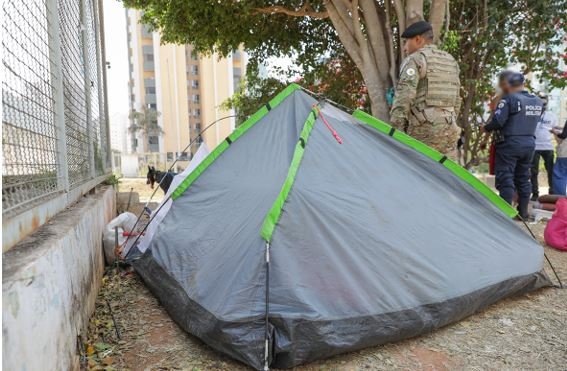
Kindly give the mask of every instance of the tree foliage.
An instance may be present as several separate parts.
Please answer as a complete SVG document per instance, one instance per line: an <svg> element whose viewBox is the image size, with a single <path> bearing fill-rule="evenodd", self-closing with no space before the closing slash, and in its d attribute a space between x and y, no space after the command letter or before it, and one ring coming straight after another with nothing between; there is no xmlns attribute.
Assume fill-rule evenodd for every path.
<svg viewBox="0 0 567 371"><path fill-rule="evenodd" d="M532 0L510 1L465 0L451 0L450 6L448 31L444 35L442 47L453 55L460 64L463 104L459 121L465 132L464 155L464 164L468 167L473 166L486 157L484 136L479 133L479 125L484 124L488 118L487 111L487 104L496 94L494 87L494 76L512 64L520 65L522 70L528 77L528 84L535 79L548 82L550 88L567 86L567 80L563 72L559 70L565 38L565 27L567 23L567 0Z"/></svg>
<svg viewBox="0 0 567 371"><path fill-rule="evenodd" d="M484 155L477 125L486 121L486 102L495 94L492 79L496 73L514 63L522 64L524 72L529 72L557 87L566 87L566 72L559 69L565 35L567 0L293 0L124 0L126 6L144 10L143 21L161 33L163 42L190 43L200 53L215 52L224 57L242 45L249 54L250 61L245 88L226 103L235 108L244 117L280 90L283 84L272 78L259 78L257 65L268 58L294 55L297 63L302 66L302 85L326 94L333 100L351 107L362 104L371 106L373 114L383 119L388 119L387 93L396 82L400 62L405 57L401 46L400 31L417 19L424 18L430 20L437 35L441 35L441 46L455 56L461 68L463 107L459 120L466 133L465 154L466 165L472 166Z"/></svg>
<svg viewBox="0 0 567 371"><path fill-rule="evenodd" d="M131 120L131 124L127 129L135 136L138 132L142 133L144 141L144 145L143 152L149 147L149 137L153 135L157 135L163 133L162 129L158 123L159 112L153 109L146 107L145 106L141 112L134 110L130 111L129 118Z"/></svg>
<svg viewBox="0 0 567 371"><path fill-rule="evenodd" d="M238 117L237 121L241 123L267 101L274 97L277 93L284 89L289 82L296 82L313 93L319 94L348 109L359 108L369 110L369 101L366 88L360 73L349 57L343 54L332 53L326 57L322 58L307 71L303 71L300 78L296 78L298 71L294 69L286 71L279 71L285 78L265 77L259 76L257 63L248 64L246 77L242 82L236 93L224 103L224 108L236 110Z"/></svg>
<svg viewBox="0 0 567 371"><path fill-rule="evenodd" d="M143 21L161 32L164 42L190 43L200 52L214 51L221 55L226 55L241 45L256 58L287 55L293 52L298 53L298 62L309 68L330 50L343 49L357 67L366 85L373 113L384 120L389 116L385 93L396 83L398 66L404 56L401 46L400 31L416 20L423 18L424 10L424 0L389 0L385 1L367 0L225 0L125 0L126 5L144 10ZM435 31L439 31L443 22L447 0L429 0L426 7Z"/></svg>

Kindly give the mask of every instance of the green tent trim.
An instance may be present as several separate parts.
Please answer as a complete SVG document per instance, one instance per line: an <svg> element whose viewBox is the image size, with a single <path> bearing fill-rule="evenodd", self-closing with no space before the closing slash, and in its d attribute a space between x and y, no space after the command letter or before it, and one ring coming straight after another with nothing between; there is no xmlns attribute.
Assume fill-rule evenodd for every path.
<svg viewBox="0 0 567 371"><path fill-rule="evenodd" d="M483 195L508 216L513 217L518 214L517 210L500 197L488 186L458 164L448 159L442 154L423 143L400 131L393 131L391 126L361 110L356 110L352 115L357 119L384 134L389 135L394 139L410 147L437 162L441 162L449 170ZM251 116L212 151L195 170L190 173L179 185L172 194L173 201L181 196L217 158L236 140L263 118L272 109L276 107L296 90L302 88L296 84L291 84ZM305 142L308 138L316 118L316 113L311 113L305 123L299 142L296 146L294 154L286 180L279 195L267 216L261 231L262 237L269 241L281 213L281 209L289 192L303 154L304 149L300 144L302 138ZM281 202L278 209L278 202Z"/></svg>
<svg viewBox="0 0 567 371"><path fill-rule="evenodd" d="M265 116L267 115L270 110L276 107L290 95L295 91L302 88L296 84L290 84L270 101L267 105L262 106L257 112L252 115L234 131L222 142L200 163L198 167L191 172L178 186L172 194L172 199L174 200L181 196L198 178L230 145L233 142L239 138Z"/></svg>
<svg viewBox="0 0 567 371"><path fill-rule="evenodd" d="M296 177L296 175L302 160L306 145L318 115L318 110L314 108L309 114L305 122L298 141L295 148L290 167L289 167L287 175L280 192L265 218L260 233L266 242L270 242L276 225L281 216L282 210Z"/></svg>
<svg viewBox="0 0 567 371"><path fill-rule="evenodd" d="M451 160L446 158L444 155L423 143L400 131L396 130L392 132L392 127L384 122L376 118L361 110L356 110L353 114L354 117L384 134L389 135L394 139L410 147L437 162L441 162L447 169L467 183L489 200L509 217L515 217L519 212L509 204L484 183L458 164Z"/></svg>

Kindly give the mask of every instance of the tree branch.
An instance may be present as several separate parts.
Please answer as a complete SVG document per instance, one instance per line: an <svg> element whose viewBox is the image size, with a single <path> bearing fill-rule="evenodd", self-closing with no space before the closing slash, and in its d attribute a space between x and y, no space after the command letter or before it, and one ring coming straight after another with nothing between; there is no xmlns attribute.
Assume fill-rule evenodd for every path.
<svg viewBox="0 0 567 371"><path fill-rule="evenodd" d="M446 12L445 10L446 17L445 28L445 32L448 32L449 30L451 20L450 13L450 5L449 1L451 0L447 0L446 3Z"/></svg>
<svg viewBox="0 0 567 371"><path fill-rule="evenodd" d="M354 39L356 33L351 17L349 17L350 6L350 2L347 0L339 0L341 1L335 0L335 2L331 0L327 1L332 4L335 10L343 24L348 30ZM327 7L328 9L328 4Z"/></svg>
<svg viewBox="0 0 567 371"><path fill-rule="evenodd" d="M374 0L361 0L361 6L367 31L367 36L374 57L374 62L377 70L382 79L387 80L392 62L393 47L389 48L392 40L387 39L384 32L384 27L385 19L380 17Z"/></svg>
<svg viewBox="0 0 567 371"><path fill-rule="evenodd" d="M406 14L406 25L412 24L420 20L423 20L423 0L406 0L406 6L405 4Z"/></svg>
<svg viewBox="0 0 567 371"><path fill-rule="evenodd" d="M406 27L406 15L403 0L393 0L394 7L398 24L398 43L399 47L398 49L401 62L405 57L405 53L402 45L401 35L404 31ZM387 0L385 1L391 1Z"/></svg>
<svg viewBox="0 0 567 371"><path fill-rule="evenodd" d="M256 12L264 14L285 14L289 16L301 17L305 17L305 16L314 18L323 19L329 18L328 11L315 11L308 0L298 9L290 9L283 6L271 6L260 8L255 8Z"/></svg>
<svg viewBox="0 0 567 371"><path fill-rule="evenodd" d="M385 1L384 4L385 6L382 12L379 13L379 17L383 19L383 31L386 36L385 40L387 41L389 58L390 62L390 67L389 72L392 85L395 86L397 82L396 63L396 55L394 47L394 35L392 29L391 22L390 24L391 5L389 1Z"/></svg>
<svg viewBox="0 0 567 371"><path fill-rule="evenodd" d="M367 45L367 41L365 40L364 35L361 28L359 11L358 6L358 0L353 0L350 11L351 11L351 15L354 33L358 43L361 48L365 47ZM364 56L364 52L362 55Z"/></svg>
<svg viewBox="0 0 567 371"><path fill-rule="evenodd" d="M343 19L334 4L329 0L325 0L325 5L329 15L329 17L335 28L341 42L357 67L361 70L364 66L361 54L357 43L351 30L352 26L347 24Z"/></svg>
<svg viewBox="0 0 567 371"><path fill-rule="evenodd" d="M431 7L429 16L429 20L432 26L433 31L434 35L434 42L437 43L440 41L440 35L445 15L447 0L431 0Z"/></svg>

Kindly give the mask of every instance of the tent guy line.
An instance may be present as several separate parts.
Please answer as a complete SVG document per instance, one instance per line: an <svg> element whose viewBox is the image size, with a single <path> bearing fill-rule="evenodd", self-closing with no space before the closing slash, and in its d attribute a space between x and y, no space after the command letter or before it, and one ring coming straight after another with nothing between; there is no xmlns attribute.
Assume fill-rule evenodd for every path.
<svg viewBox="0 0 567 371"><path fill-rule="evenodd" d="M555 289L556 288L564 289L564 287L561 280L558 275L554 267L546 253L544 251L544 256L549 265L552 270L553 273L559 284L560 285L554 285ZM529 233L533 239L537 241L537 239L535 235L524 219L519 216L520 220L521 220L525 227L529 232Z"/></svg>

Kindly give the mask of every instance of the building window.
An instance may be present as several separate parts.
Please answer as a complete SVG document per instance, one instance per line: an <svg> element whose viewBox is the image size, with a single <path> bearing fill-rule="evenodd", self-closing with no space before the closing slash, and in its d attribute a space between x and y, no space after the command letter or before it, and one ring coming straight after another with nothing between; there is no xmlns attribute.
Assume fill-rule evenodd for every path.
<svg viewBox="0 0 567 371"><path fill-rule="evenodd" d="M157 92L156 91L155 87L146 87L145 90L146 94L150 94L153 95Z"/></svg>
<svg viewBox="0 0 567 371"><path fill-rule="evenodd" d="M149 106L148 107L153 110L157 110L157 104L155 103L151 103L147 105Z"/></svg>
<svg viewBox="0 0 567 371"><path fill-rule="evenodd" d="M146 38L151 37L152 37L152 33L149 26L145 24L142 24L142 37Z"/></svg>
<svg viewBox="0 0 567 371"><path fill-rule="evenodd" d="M199 103L200 99L200 96L197 94L193 94L192 97L192 102L195 103Z"/></svg>
<svg viewBox="0 0 567 371"><path fill-rule="evenodd" d="M167 152L167 161L170 162L174 161L173 152Z"/></svg>
<svg viewBox="0 0 567 371"><path fill-rule="evenodd" d="M193 114L194 117L200 117L201 113L201 110L199 109L194 109Z"/></svg>
<svg viewBox="0 0 567 371"><path fill-rule="evenodd" d="M234 68L233 69L233 79L234 89L238 89L240 85L242 74L242 70L240 67L236 67Z"/></svg>
<svg viewBox="0 0 567 371"><path fill-rule="evenodd" d="M201 130L201 125L200 123L196 123L195 126L195 130L198 134Z"/></svg>
<svg viewBox="0 0 567 371"><path fill-rule="evenodd" d="M198 66L196 65L192 65L191 67L191 71L192 75L198 75L199 71L198 70Z"/></svg>
<svg viewBox="0 0 567 371"><path fill-rule="evenodd" d="M238 60L240 60L241 56L241 54L239 50L235 50L232 55L233 59Z"/></svg>
<svg viewBox="0 0 567 371"><path fill-rule="evenodd" d="M191 87L195 89L199 88L199 81L197 80L192 80L191 83Z"/></svg>
<svg viewBox="0 0 567 371"><path fill-rule="evenodd" d="M153 71L154 69L154 55L153 46L151 45L143 45L142 47L143 59L144 67L144 71Z"/></svg>
<svg viewBox="0 0 567 371"><path fill-rule="evenodd" d="M157 136L149 136L148 138L149 148L149 152L159 152L159 137Z"/></svg>

